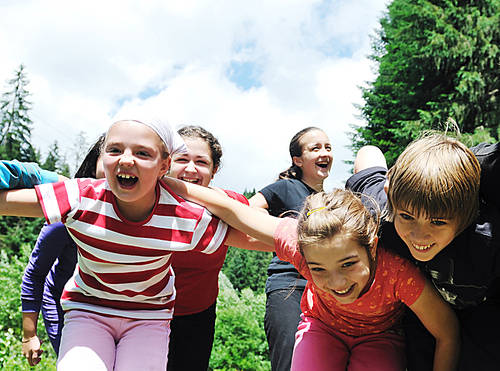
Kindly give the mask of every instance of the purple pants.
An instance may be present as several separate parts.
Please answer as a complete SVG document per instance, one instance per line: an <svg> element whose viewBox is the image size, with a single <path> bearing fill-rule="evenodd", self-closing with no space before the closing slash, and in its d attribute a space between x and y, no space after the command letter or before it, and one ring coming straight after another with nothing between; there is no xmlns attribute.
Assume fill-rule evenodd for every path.
<svg viewBox="0 0 500 371"><path fill-rule="evenodd" d="M402 335L390 332L354 337L335 330L316 318L302 316L302 320L299 324L293 353L291 371L313 370L318 371L326 370L351 371L404 371L406 365L404 339Z"/></svg>
<svg viewBox="0 0 500 371"><path fill-rule="evenodd" d="M168 345L170 329L168 320L141 320L106 316L79 310L70 310L65 315L65 321L62 333L59 355L57 365L57 370L98 370L109 371L114 370L125 371L146 370L165 371L167 363Z"/></svg>

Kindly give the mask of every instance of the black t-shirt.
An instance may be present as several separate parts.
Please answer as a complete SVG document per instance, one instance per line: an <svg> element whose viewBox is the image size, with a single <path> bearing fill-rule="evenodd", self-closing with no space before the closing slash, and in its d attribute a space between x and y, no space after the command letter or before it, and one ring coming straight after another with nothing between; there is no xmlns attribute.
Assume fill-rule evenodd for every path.
<svg viewBox="0 0 500 371"><path fill-rule="evenodd" d="M481 175L480 194L484 201L489 205L495 206L500 211L500 143L493 144L481 143L471 149L481 165Z"/></svg>
<svg viewBox="0 0 500 371"><path fill-rule="evenodd" d="M381 228L380 239L384 247L390 249L414 262L427 274L445 300L459 309L478 304L488 299L499 299L500 267L500 214L498 209L481 199L479 214L478 218L430 261L426 262L417 261L411 255L405 243L400 239L395 230L393 223L383 222ZM346 184L346 188L372 196L378 201L381 208L385 207L387 200L383 188L386 178L386 168L373 167L364 170L350 177Z"/></svg>
<svg viewBox="0 0 500 371"><path fill-rule="evenodd" d="M268 210L269 214L277 217L296 217L302 208L306 197L314 193L316 191L301 181L296 179L280 179L259 191L264 197L268 205ZM266 293L280 289L287 289L293 287L305 289L306 280L301 277L293 265L290 263L282 261L274 254L272 259L268 268L268 278L266 282Z"/></svg>

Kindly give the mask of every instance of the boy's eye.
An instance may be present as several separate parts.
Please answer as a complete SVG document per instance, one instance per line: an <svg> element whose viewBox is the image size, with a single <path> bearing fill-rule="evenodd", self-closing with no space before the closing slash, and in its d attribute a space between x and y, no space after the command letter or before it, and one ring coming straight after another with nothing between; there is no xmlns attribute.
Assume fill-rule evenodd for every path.
<svg viewBox="0 0 500 371"><path fill-rule="evenodd" d="M184 158L177 158L173 160L174 162L183 164L188 162L188 160Z"/></svg>
<svg viewBox="0 0 500 371"><path fill-rule="evenodd" d="M442 226L448 224L445 221L441 220L434 219L436 220L431 220L431 224L438 226Z"/></svg>
<svg viewBox="0 0 500 371"><path fill-rule="evenodd" d="M138 150L137 155L144 157L150 157L150 156L149 152L145 151L139 151Z"/></svg>
<svg viewBox="0 0 500 371"><path fill-rule="evenodd" d="M203 166L207 166L208 164L207 162L203 160L200 160L196 162L198 164Z"/></svg>
<svg viewBox="0 0 500 371"><path fill-rule="evenodd" d="M413 220L413 217L405 213L401 213L399 214L402 219L407 220Z"/></svg>

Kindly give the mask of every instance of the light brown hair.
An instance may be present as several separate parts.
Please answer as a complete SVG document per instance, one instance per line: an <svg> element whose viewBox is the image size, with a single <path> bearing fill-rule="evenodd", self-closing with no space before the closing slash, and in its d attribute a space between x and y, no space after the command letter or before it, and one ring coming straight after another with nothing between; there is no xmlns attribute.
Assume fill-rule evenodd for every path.
<svg viewBox="0 0 500 371"><path fill-rule="evenodd" d="M311 195L307 197L305 203L298 220L298 243L302 252L304 247L321 244L325 240L329 239L340 233L345 234L357 241L360 245L367 249L368 257L372 257L372 248L376 239L379 226L379 213L371 214L369 210L365 207L359 196L348 190L336 189L329 193L321 192Z"/></svg>
<svg viewBox="0 0 500 371"><path fill-rule="evenodd" d="M394 220L395 209L402 209L420 216L424 216L429 218L436 217L456 220L459 232L471 224L476 217L479 203L480 166L474 154L463 144L457 140L442 134L431 134L423 137L411 143L398 158L395 164L388 172L389 183L388 194L388 206L385 218L390 221Z"/></svg>

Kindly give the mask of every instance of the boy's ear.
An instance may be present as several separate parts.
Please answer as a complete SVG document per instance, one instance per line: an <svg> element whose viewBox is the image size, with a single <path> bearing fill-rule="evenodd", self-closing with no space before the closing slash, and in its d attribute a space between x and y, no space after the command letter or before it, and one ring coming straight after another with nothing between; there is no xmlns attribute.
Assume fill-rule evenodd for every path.
<svg viewBox="0 0 500 371"><path fill-rule="evenodd" d="M293 163L297 166L301 168L303 164L302 158L298 156L293 156L292 159Z"/></svg>

